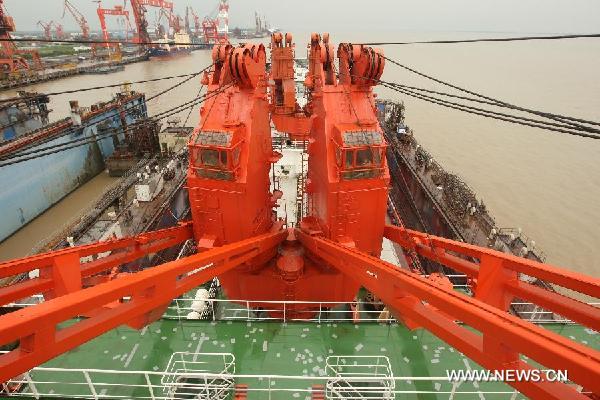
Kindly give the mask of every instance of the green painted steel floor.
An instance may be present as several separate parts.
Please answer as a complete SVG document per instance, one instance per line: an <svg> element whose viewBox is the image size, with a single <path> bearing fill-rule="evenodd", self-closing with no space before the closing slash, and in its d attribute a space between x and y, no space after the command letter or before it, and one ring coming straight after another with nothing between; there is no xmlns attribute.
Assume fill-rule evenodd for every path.
<svg viewBox="0 0 600 400"><path fill-rule="evenodd" d="M407 391L397 395L396 399L448 399L453 385L446 380L416 380L409 377L446 377L446 369L480 369L477 364L424 330L410 331L398 324L304 323L235 322L213 322L160 320L140 332L125 328L120 328L105 334L86 344L47 363L43 367L96 369L126 371L164 371L173 352L211 353L233 353L236 359L235 368L237 374L294 375L318 377L325 374L325 358L330 355L384 355L389 357L394 375L408 379L396 382L396 390ZM144 374L132 375L89 372L90 378L98 397L117 396L124 398L150 398ZM56 372L33 370L32 375L38 392L63 397L68 395L92 397L89 387L82 372ZM453 399L512 399L512 389L505 384L492 382L475 384L466 382L460 385ZM544 327L600 350L600 334L574 325L555 324ZM283 399L306 398L306 393L290 391L273 393L255 392L250 394L248 399ZM274 379L271 388L305 389L311 385L311 381L294 381ZM267 381L252 380L245 383L253 387L267 387ZM160 385L160 376L149 376L153 384ZM157 398L166 395L155 388ZM77 382L76 386L65 382ZM416 391L427 393L408 393Z"/></svg>

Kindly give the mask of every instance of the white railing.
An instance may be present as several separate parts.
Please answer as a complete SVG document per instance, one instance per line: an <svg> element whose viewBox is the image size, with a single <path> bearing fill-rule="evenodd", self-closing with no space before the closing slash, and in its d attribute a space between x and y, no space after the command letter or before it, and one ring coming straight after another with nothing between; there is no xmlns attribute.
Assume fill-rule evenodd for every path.
<svg viewBox="0 0 600 400"><path fill-rule="evenodd" d="M356 313L347 308L349 302L321 301L279 301L263 300L259 301L238 299L223 299L209 298L202 300L190 298L176 298L169 306L162 318L167 319L186 320L199 318L189 318L189 314L197 310L193 302L205 301L203 320L220 321L240 321L244 322L263 321L306 322L318 323L327 322L398 322L391 314L380 311L364 310L370 308L382 310L385 305L380 302L364 302L352 303L360 308ZM532 311L520 311L520 315L528 315L524 320L541 324L554 323L577 324L548 310L532 308ZM9 304L4 307L26 307L43 302L43 298L40 294L19 302ZM516 302L512 305L536 306L535 304L526 302ZM600 302L589 302L588 304L600 308Z"/></svg>
<svg viewBox="0 0 600 400"><path fill-rule="evenodd" d="M175 352L170 358L164 375L161 379L161 383L164 387L163 392L169 398L175 398L179 396L184 396L198 400L225 400L234 389L234 380L228 377L235 375L235 357L230 353L201 353Z"/></svg>
<svg viewBox="0 0 600 400"><path fill-rule="evenodd" d="M326 360L326 373L334 377L326 382L325 395L328 400L355 398L364 399L373 399L390 400L394 399L395 382L393 378L392 369L388 358L384 356L329 356ZM367 380L364 378L376 378Z"/></svg>
<svg viewBox="0 0 600 400"><path fill-rule="evenodd" d="M242 383L247 386L248 399L285 400L309 397L314 391L313 386L318 385L324 390L328 382L339 378L335 376L267 375L191 373L186 375L190 378L197 378L202 381L197 384L189 383L186 387L188 391L170 394L161 381L166 376L178 377L177 373L154 371L144 371L50 368L38 367L18 379L10 380L9 384L22 384L21 390L7 395L20 397L41 398L135 399L144 400L188 400L194 398L199 389L213 386L205 386L204 379L231 380L237 384ZM494 394L494 398L516 398L517 392L508 386L500 387L496 385L490 388L485 387L486 383L480 383L480 387L474 390L472 385L463 385L459 382L451 382L446 376L432 377L410 376L391 377L394 387L389 393L395 398L417 397L428 394L445 395L450 399L480 398L476 395ZM359 379L364 384L381 382L381 377L365 376ZM343 399L359 399L362 397L350 396Z"/></svg>

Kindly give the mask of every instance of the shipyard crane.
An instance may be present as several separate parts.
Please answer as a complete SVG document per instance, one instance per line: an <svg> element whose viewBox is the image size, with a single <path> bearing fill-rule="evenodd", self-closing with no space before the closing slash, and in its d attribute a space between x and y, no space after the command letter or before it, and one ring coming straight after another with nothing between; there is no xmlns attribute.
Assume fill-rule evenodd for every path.
<svg viewBox="0 0 600 400"><path fill-rule="evenodd" d="M127 34L131 30L131 26L129 18L129 11L125 10L123 6L114 6L112 9L102 8L100 0L97 0L98 5L97 12L100 22L103 38L103 42L99 44L95 43L91 48L95 58L97 55L97 46L99 45L105 48L109 54L109 58L116 60L121 60L121 49L119 43L110 43L110 38L106 23L106 16L121 16L125 17Z"/></svg>
<svg viewBox="0 0 600 400"><path fill-rule="evenodd" d="M172 31L174 35L175 33L180 33L182 24L181 17L172 12L173 11L162 8L159 11L158 21L160 21L163 16L167 21L169 29L167 32Z"/></svg>
<svg viewBox="0 0 600 400"><path fill-rule="evenodd" d="M56 23L54 24L55 28L55 34L57 39L60 40L64 39L65 35L63 25L59 23Z"/></svg>
<svg viewBox="0 0 600 400"><path fill-rule="evenodd" d="M190 9L194 22L194 35L195 37L199 37L200 33L202 27L201 22L199 17L192 7L190 7Z"/></svg>
<svg viewBox="0 0 600 400"><path fill-rule="evenodd" d="M385 61L382 51L363 45L341 43L336 52L327 35L312 34L309 46L309 70L305 83L311 101L301 109L295 101L293 36L276 33L272 37L271 73L266 72L266 50L263 44L215 45L212 69L201 78L210 95L200 111L201 122L188 143L190 158L186 185L191 203L191 220L174 227L135 236L82 245L0 263L0 280L39 271L38 277L22 280L0 289L0 306L39 293L46 298L42 303L0 316L0 345L16 342L16 348L0 356L0 382L6 381L123 324L139 329L160 318L172 300L217 276L228 298L263 301L296 300L287 310L276 303L263 303L273 318L281 318L283 313L318 313L312 302L351 302L361 285L381 299L401 322L411 329L425 328L485 368L493 370L567 369L571 383L545 380L506 382L527 396L537 400L590 400L576 388L600 395L600 351L557 334L509 313L511 301L520 298L596 331L600 330L600 314L597 307L581 302L573 293L600 298L600 279L490 249L386 224L389 173L385 156L387 145L376 115L373 89L384 71ZM278 131L308 143L309 165L305 190L309 199L307 212L296 227L288 227L272 213L283 193L270 190L270 169L283 156L271 147L271 120ZM447 276L440 274L423 275L379 259L383 237L399 245L410 256L419 255L470 277L472 295L454 290ZM134 273L111 274L119 266L171 247L193 238L198 248L195 254ZM534 277L569 290L563 293L529 283Z"/></svg>
<svg viewBox="0 0 600 400"><path fill-rule="evenodd" d="M205 17L202 22L202 27L204 38L206 43L216 44L221 43L226 43L228 40L228 30L229 18L228 14L229 10L229 5L227 0L220 0L216 12L216 17L213 17L214 14Z"/></svg>
<svg viewBox="0 0 600 400"><path fill-rule="evenodd" d="M189 16L190 18L190 8L192 8L188 6L186 7L185 22L185 32L191 36L192 33L191 30Z"/></svg>
<svg viewBox="0 0 600 400"><path fill-rule="evenodd" d="M51 31L54 24L54 21L47 22L39 20L37 24L38 25L43 29L44 34L44 38L47 40L52 40L52 33Z"/></svg>
<svg viewBox="0 0 600 400"><path fill-rule="evenodd" d="M130 0L137 30L137 35L134 40L142 45L142 48L146 47L151 41L151 39L147 29L148 27L148 23L146 17L147 7L155 7L168 10L173 11L173 3L165 0Z"/></svg>
<svg viewBox="0 0 600 400"><path fill-rule="evenodd" d="M83 39L88 40L89 38L90 30L88 22L84 15L68 0L64 1L63 19L67 10L68 10L75 20L80 27Z"/></svg>
<svg viewBox="0 0 600 400"><path fill-rule="evenodd" d="M0 53L0 68L2 74L9 74L27 71L31 69L43 69L42 62L38 52L32 49L18 49L12 40L11 33L16 30L14 20L7 12L4 6L3 0L0 0L0 38L1 42ZM28 54L32 57L33 63L33 68L22 55Z"/></svg>

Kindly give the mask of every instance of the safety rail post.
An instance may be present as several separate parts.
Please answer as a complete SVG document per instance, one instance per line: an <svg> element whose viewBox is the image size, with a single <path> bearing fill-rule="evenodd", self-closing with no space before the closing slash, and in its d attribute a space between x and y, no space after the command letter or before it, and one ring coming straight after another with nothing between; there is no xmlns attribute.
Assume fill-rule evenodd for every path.
<svg viewBox="0 0 600 400"><path fill-rule="evenodd" d="M95 400L98 400L98 396L94 386L87 370L82 371L82 372L86 381L87 382L90 389L90 391Z"/></svg>
<svg viewBox="0 0 600 400"><path fill-rule="evenodd" d="M318 322L321 323L321 318L322 308L322 304L320 301L319 306Z"/></svg>
<svg viewBox="0 0 600 400"><path fill-rule="evenodd" d="M148 386L149 393L151 398L151 400L156 400L154 393L154 391L153 386L149 377L149 374L146 372L144 372L145 379Z"/></svg>
<svg viewBox="0 0 600 400"><path fill-rule="evenodd" d="M286 302L284 302L283 305L283 320L284 322L288 321L286 319Z"/></svg>
<svg viewBox="0 0 600 400"><path fill-rule="evenodd" d="M27 372L23 374L30 388L33 395L36 399L40 399L40 395L29 372Z"/></svg>

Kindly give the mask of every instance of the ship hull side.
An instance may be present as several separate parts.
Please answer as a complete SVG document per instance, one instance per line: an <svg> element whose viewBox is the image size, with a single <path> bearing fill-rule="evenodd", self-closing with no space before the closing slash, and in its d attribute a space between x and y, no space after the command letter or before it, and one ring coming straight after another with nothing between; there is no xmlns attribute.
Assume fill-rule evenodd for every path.
<svg viewBox="0 0 600 400"><path fill-rule="evenodd" d="M0 224L0 241L7 238L73 191L105 169L104 160L115 151L115 141L111 136L97 141L40 157L5 166L0 169L0 205L2 212L2 224ZM142 104L137 108L139 115L146 115L146 107L142 96L124 104L121 108L112 108L105 112L96 113L92 118L84 122L85 128L74 129L68 134L61 136L61 132L48 142L37 144L22 151L30 152L84 138L93 139L99 134L100 121L109 116L108 129L118 128L120 131L115 140L124 141L123 120L127 126L137 119L138 115L126 111L120 115L121 110L133 108L133 104ZM21 158L31 157L30 153Z"/></svg>

